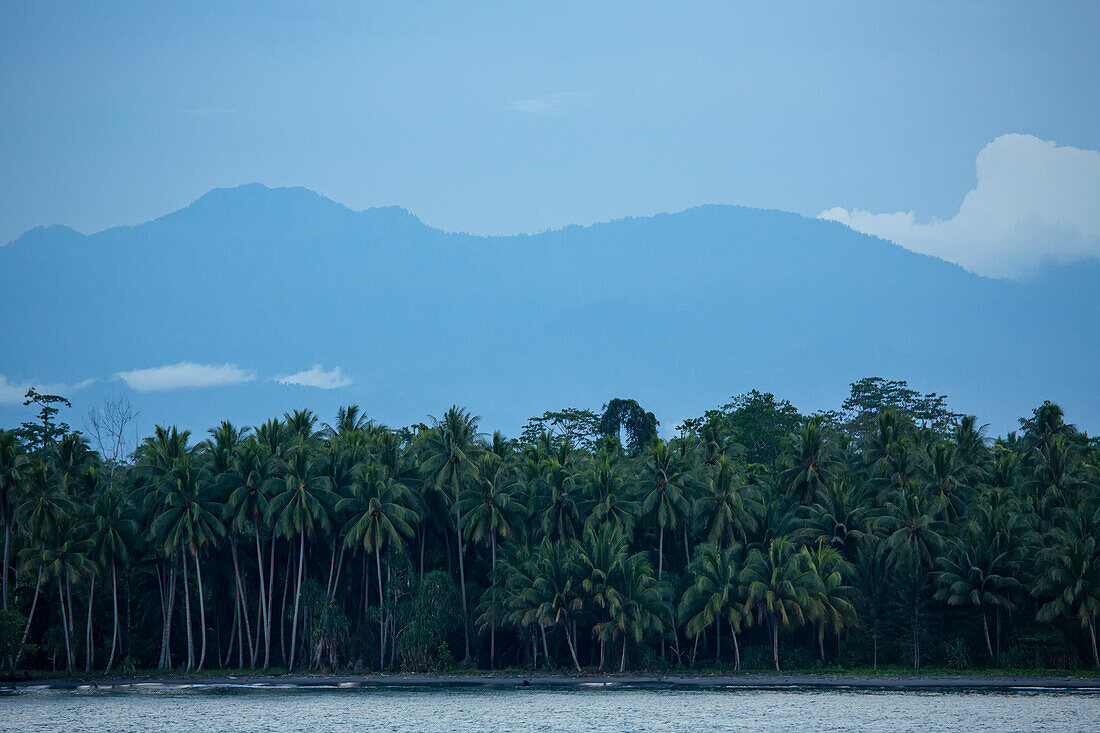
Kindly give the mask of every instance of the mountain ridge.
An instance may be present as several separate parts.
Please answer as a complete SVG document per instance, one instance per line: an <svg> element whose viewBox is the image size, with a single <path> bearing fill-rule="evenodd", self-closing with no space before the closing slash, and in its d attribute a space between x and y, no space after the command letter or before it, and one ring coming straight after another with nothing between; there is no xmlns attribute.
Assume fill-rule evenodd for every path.
<svg viewBox="0 0 1100 733"><path fill-rule="evenodd" d="M238 421L256 421L307 401L325 416L340 402L358 402L382 419L405 425L455 402L466 404L513 433L527 416L568 405L597 407L612 396L636 396L668 426L754 387L773 391L807 410L838 407L849 382L871 374L906 379L925 391L947 392L959 411L974 412L1003 430L1045 398L1061 400L1083 425L1100 423L1100 402L1093 394L1100 354L1087 335L1100 310L1093 267L1080 265L1050 269L1036 281L990 279L837 224L787 212L712 204L666 213L526 234L487 237L440 230L400 207L351 209L306 189L250 185L208 192L187 207L147 222L84 235L64 227L35 228L0 250L0 373L13 383L35 377L57 384L100 379L80 400L126 389L115 373L181 362L239 365L260 375L254 382L228 388L134 395L152 421L179 420L192 427L235 415ZM337 366L353 381L347 389L324 391L275 385L271 379L316 365ZM0 404L0 421L13 422L18 408Z"/></svg>

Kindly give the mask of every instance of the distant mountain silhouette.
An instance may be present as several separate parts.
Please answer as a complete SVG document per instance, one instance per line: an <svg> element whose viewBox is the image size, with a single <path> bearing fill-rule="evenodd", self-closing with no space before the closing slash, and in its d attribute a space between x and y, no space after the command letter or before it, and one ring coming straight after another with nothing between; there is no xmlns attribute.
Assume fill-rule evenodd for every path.
<svg viewBox="0 0 1100 733"><path fill-rule="evenodd" d="M566 406L598 408L612 396L634 397L657 414L665 429L753 387L775 392L807 411L840 406L849 382L869 374L906 379L920 390L947 392L954 410L976 413L1000 433L1044 399L1059 400L1081 428L1100 424L1099 263L1052 268L1028 282L994 281L833 223L782 212L719 205L524 236L484 237L440 232L399 207L356 212L303 188L273 189L255 184L212 191L186 208L147 223L85 236L64 227L36 228L0 249L0 372L11 382L75 383L93 376L100 382L77 396L77 408L125 386L109 377L116 372L179 362L234 364L256 371L256 381L233 387L132 395L142 414L142 427L173 421L197 430L225 417L246 425L296 407L311 406L326 420L345 402L358 402L371 416L391 424L410 424L458 402L514 435L527 416ZM315 365L338 366L353 384L330 392L275 384L271 378ZM21 405L0 405L0 425L11 425L29 414Z"/></svg>

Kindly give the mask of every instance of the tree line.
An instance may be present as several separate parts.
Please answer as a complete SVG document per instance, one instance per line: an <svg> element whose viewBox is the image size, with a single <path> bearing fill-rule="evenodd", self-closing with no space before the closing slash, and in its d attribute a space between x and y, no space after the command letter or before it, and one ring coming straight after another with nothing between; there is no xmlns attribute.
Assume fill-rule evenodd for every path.
<svg viewBox="0 0 1100 733"><path fill-rule="evenodd" d="M806 415L774 395L753 391L676 427L675 437L660 438L658 420L632 399L612 399L600 413L574 407L530 419L518 439L483 432L478 417L457 406L429 422L395 429L368 420L357 406L342 407L330 425L303 409L246 429L224 421L201 437L167 425L122 451L127 411L110 402L83 433L59 421L65 398L28 392L38 417L0 434L0 511L4 532L0 664L8 670L115 671L228 668L429 670L454 667L601 670L707 668L923 667L1100 668L1095 634L1100 605L1100 444L1065 421L1061 407L1044 402L1011 433L991 440L975 417L950 413L945 396L919 393L903 382L869 378L857 382L840 410Z"/></svg>

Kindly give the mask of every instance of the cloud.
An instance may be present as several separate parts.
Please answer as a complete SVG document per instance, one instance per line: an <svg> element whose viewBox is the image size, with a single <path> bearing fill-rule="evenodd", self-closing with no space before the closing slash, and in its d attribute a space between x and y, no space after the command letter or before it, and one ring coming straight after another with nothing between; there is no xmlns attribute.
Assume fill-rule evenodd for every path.
<svg viewBox="0 0 1100 733"><path fill-rule="evenodd" d="M589 104L592 99L592 95L579 93L551 93L527 99L511 101L509 107L515 111L527 114L546 115L560 115L571 109Z"/></svg>
<svg viewBox="0 0 1100 733"><path fill-rule="evenodd" d="M344 376L339 366L334 367L331 371L324 371L321 364L314 364L310 369L282 377L276 377L275 381L281 384L303 386L329 390L345 387L351 385L351 379Z"/></svg>
<svg viewBox="0 0 1100 733"><path fill-rule="evenodd" d="M139 392L151 392L190 388L201 388L234 385L255 380L254 372L239 368L236 364L212 365L199 364L184 361L176 364L122 372L118 372L115 376L121 379L132 389Z"/></svg>
<svg viewBox="0 0 1100 733"><path fill-rule="evenodd" d="M1029 135L1007 134L992 140L976 158L977 185L965 197L958 212L950 219L918 223L914 212L878 213L837 207L821 212L819 218L840 222L855 230L885 238L916 252L937 256L980 274L995 277L1020 278L1033 274L1045 264L1070 262L1090 257L1100 257L1100 152L1064 146Z"/></svg>
<svg viewBox="0 0 1100 733"><path fill-rule="evenodd" d="M40 393L68 396L89 386L97 380L89 378L72 385L62 383L45 383L35 380L29 380L21 382L10 382L5 375L0 374L0 405L17 404L22 403L28 390L33 387Z"/></svg>

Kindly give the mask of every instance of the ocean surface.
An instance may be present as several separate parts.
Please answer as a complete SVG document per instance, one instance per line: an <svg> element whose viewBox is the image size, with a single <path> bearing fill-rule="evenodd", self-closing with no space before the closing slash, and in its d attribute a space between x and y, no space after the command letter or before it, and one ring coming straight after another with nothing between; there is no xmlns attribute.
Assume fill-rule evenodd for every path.
<svg viewBox="0 0 1100 733"><path fill-rule="evenodd" d="M348 731L826 731L854 730L867 731L1047 730L1100 731L1100 693L1044 690L984 691L892 691L793 689L774 690L734 689L527 688L361 687L195 686L143 685L105 690L26 690L0 698L0 731L65 731L69 733L128 731L150 733L186 731L247 733L263 731L343 732Z"/></svg>

